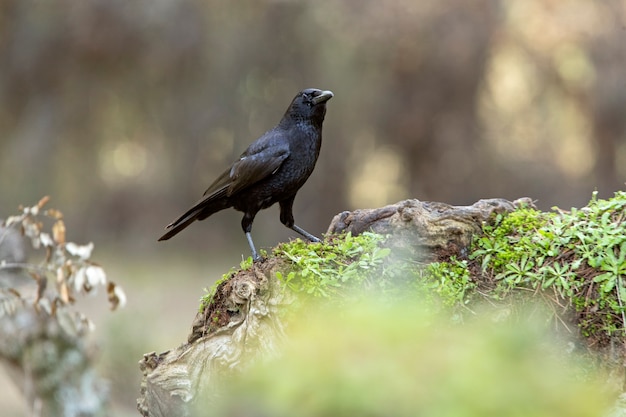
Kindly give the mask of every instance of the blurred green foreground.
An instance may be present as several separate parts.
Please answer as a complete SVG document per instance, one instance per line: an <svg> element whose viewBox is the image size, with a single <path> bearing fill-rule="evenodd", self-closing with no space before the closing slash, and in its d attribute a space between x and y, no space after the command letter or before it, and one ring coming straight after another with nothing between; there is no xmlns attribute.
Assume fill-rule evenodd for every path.
<svg viewBox="0 0 626 417"><path fill-rule="evenodd" d="M245 416L373 416L481 416L570 416L607 416L608 395L601 390L600 378L590 365L570 352L568 342L551 337L546 322L517 317L502 319L494 312L487 312L470 323L454 324L417 306L398 305L392 306L370 301L344 309L309 309L318 312L305 315L288 330L289 340L283 356L253 367L239 375L218 402L198 411L198 415Z"/></svg>

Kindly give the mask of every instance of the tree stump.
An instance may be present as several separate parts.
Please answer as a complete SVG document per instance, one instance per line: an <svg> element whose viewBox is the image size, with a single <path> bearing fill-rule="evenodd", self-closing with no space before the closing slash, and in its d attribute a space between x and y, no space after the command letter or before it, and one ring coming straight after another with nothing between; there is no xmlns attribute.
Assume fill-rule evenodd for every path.
<svg viewBox="0 0 626 417"><path fill-rule="evenodd" d="M193 409L201 398L203 407L219 389L221 378L259 358L278 355L285 336L285 323L280 311L293 302L293 296L282 288L275 275L284 268L283 262L272 257L254 264L251 270L239 272L218 287L212 305L196 316L188 341L177 348L160 354L147 353L139 363L143 376L138 408L143 416L157 417L193 415ZM435 260L442 252L464 254L469 246L473 236L480 233L482 226L497 214L512 211L519 207L533 207L532 199L522 198L511 202L503 199L481 200L470 206L453 206L441 203L407 200L381 208L341 212L333 219L328 230L328 234L347 232L357 235L367 230L391 236L386 243L392 250L422 261Z"/></svg>

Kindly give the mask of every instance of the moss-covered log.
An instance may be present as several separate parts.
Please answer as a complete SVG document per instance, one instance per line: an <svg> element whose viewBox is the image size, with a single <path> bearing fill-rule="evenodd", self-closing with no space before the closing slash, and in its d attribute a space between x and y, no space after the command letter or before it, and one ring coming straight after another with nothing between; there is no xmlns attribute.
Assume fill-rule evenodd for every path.
<svg viewBox="0 0 626 417"><path fill-rule="evenodd" d="M617 192L613 199L600 200L594 195L586 208L543 212L535 209L530 199L524 198L511 202L499 199L482 200L471 206L458 207L437 203L408 200L382 208L340 213L334 218L323 243L306 243L299 240L279 245L265 261L252 264L251 259L239 270L226 274L204 299L187 342L176 349L160 354L148 353L140 363L144 375L139 408L144 416L190 415L199 398L211 403L210 396L218 392L223 376L232 374L261 357L268 358L280 354L289 321L304 312L297 307L304 295L342 303L364 292L395 304L402 300L440 309L458 322L473 316L486 304L497 307L498 313L526 315L529 310L523 305L538 303L550 313L550 331L559 335L565 346L559 352L582 354L608 373L607 390L620 393L624 379L626 296L626 192ZM615 416L625 410L619 405Z"/></svg>
<svg viewBox="0 0 626 417"><path fill-rule="evenodd" d="M148 353L140 362L143 379L138 407L143 416L188 416L201 393L205 397L216 391L221 378L260 356L265 357L275 355L284 336L285 318L284 310L295 300L291 289L312 293L326 294L336 288L336 282L331 280L318 286L306 280L310 277L314 283L328 266L316 268L322 260L306 264L308 254L303 251L301 256L297 254L284 257L272 256L247 268L228 275L216 286L207 303L195 319L187 342L175 349L160 354ZM473 205L460 207L439 203L408 200L382 208L341 213L334 218L329 228L326 241L332 246L333 236L346 231L355 236L369 230L390 237L385 243L393 253L402 253L403 260L430 261L455 254L460 257L467 256L472 238L480 234L484 225L495 220L497 216L523 207L532 207L532 201L526 197L512 202L501 199L481 200ZM366 259L360 258L355 268L351 268L350 260L334 263L343 269L341 273L358 275L357 267L361 265L366 269L375 268L383 254L369 253ZM298 271L298 264L300 268L299 283L290 280ZM349 253L353 245L349 241L343 250ZM323 246L319 254L333 252ZM363 280L355 279L359 283L368 283ZM337 252L330 257L336 260ZM294 286L283 285L286 281Z"/></svg>

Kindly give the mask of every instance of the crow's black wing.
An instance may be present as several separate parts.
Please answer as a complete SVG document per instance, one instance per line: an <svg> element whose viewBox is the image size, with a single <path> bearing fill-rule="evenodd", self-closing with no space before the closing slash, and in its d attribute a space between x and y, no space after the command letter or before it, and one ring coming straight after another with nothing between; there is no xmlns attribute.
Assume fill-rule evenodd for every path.
<svg viewBox="0 0 626 417"><path fill-rule="evenodd" d="M289 155L289 149L284 148L273 148L261 153L243 157L234 163L230 171L230 177L232 181L227 190L229 196L235 194L239 191L271 175L277 171L283 162Z"/></svg>
<svg viewBox="0 0 626 417"><path fill-rule="evenodd" d="M271 175L278 170L283 162L290 154L288 141L280 140L259 140L249 147L234 164L211 184L204 194L208 198L227 196L231 196L242 190ZM279 135L268 138L271 139L281 139Z"/></svg>

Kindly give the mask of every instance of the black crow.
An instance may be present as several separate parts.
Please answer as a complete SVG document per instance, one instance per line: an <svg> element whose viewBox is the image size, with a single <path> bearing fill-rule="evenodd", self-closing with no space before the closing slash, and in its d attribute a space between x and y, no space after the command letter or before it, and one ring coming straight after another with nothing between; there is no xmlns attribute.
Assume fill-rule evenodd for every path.
<svg viewBox="0 0 626 417"><path fill-rule="evenodd" d="M247 239L255 261L260 259L251 237L251 231L253 220L258 212L278 202L280 206L280 221L309 240L317 242L321 240L294 224L292 208L296 194L312 173L319 155L322 139L322 126L326 111L326 102L333 97L333 92L314 89L305 89L296 95L278 125L264 134L249 146L233 164L210 185L201 199L181 216L166 227L167 231L159 240L167 240L178 233L196 220L202 220L219 211L231 207L244 213L241 224Z"/></svg>

